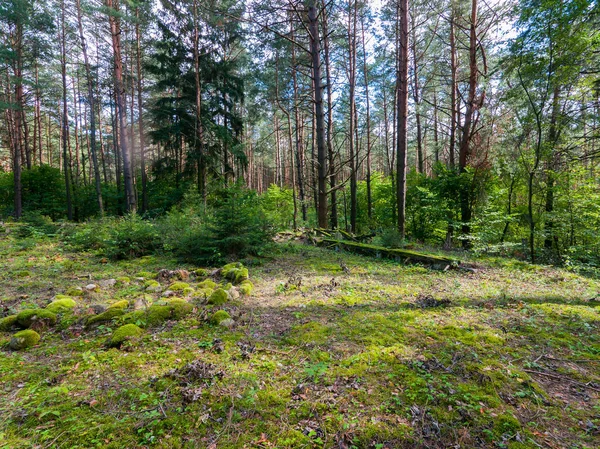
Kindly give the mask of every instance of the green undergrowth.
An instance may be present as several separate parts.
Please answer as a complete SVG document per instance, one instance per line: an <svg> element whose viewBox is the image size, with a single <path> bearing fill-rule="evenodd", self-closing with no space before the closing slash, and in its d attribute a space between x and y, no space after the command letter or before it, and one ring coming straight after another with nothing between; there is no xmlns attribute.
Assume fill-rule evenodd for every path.
<svg viewBox="0 0 600 449"><path fill-rule="evenodd" d="M0 310L5 310L0 327L0 449L40 447L98 448L339 448L587 448L600 447L600 301L600 283L561 269L499 259L472 259L461 253L460 258L477 267L475 271L436 271L420 266L300 245L282 244L278 257L243 270L235 264L220 277L207 267L183 266L166 257L152 256L114 262L86 253L71 253L51 238L27 243L5 235L0 241ZM9 343L22 327L17 317L26 309L22 321L41 337L22 350L10 350ZM62 295L76 287L83 287L82 294L68 301ZM169 279L160 277L161 270L173 270ZM85 290L88 283L98 284L98 289ZM162 297L169 287L175 296ZM41 313L46 320L31 319Z"/></svg>

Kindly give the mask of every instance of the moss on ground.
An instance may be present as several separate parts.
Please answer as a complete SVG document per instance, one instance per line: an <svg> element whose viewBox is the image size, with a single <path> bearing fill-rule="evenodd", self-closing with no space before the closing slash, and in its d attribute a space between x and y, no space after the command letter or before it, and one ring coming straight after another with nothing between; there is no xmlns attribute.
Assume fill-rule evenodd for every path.
<svg viewBox="0 0 600 449"><path fill-rule="evenodd" d="M18 326L25 329L31 327L34 323L47 326L51 326L56 324L58 318L56 314L49 310L43 309L25 309L18 313L16 320Z"/></svg>
<svg viewBox="0 0 600 449"><path fill-rule="evenodd" d="M114 331L111 337L108 342L108 346L120 348L123 343L130 340L141 336L144 331L139 327L134 324L126 324L121 326Z"/></svg>
<svg viewBox="0 0 600 449"><path fill-rule="evenodd" d="M105 311L101 313L95 315L89 316L86 320L86 326L92 326L96 324L108 322L113 320L124 315L125 313L124 309L115 307L113 308L109 308Z"/></svg>
<svg viewBox="0 0 600 449"><path fill-rule="evenodd" d="M227 292L222 288L217 288L208 298L208 304L215 305L221 305L227 302L229 298Z"/></svg>
<svg viewBox="0 0 600 449"><path fill-rule="evenodd" d="M66 298L56 299L50 303L46 306L46 310L55 313L61 313L68 312L75 308L77 304L72 298L68 297Z"/></svg>
<svg viewBox="0 0 600 449"><path fill-rule="evenodd" d="M39 334L33 330L29 329L20 331L14 334L10 341L8 345L11 350L18 351L23 350L35 346L39 342L41 338Z"/></svg>
<svg viewBox="0 0 600 449"><path fill-rule="evenodd" d="M477 259L477 273L458 271L439 272L351 254L342 254L348 273L339 266L340 253L296 244L283 246L277 257L251 269L255 294L238 298L227 310L236 316L235 328L211 325L210 320L220 307L196 303L196 308L181 298L161 299L156 292L140 301L140 283L123 284L77 299L77 313L125 299L136 310L82 330L80 324L63 316L59 325L42 330L43 344L30 347L26 352L3 351L0 355L0 417L0 448L51 447L87 448L155 447L170 449L211 445L227 449L243 447L316 448L454 447L525 448L549 447L598 448L599 400L594 386L600 382L600 306L591 300L600 290L599 281L559 269L500 259ZM0 240L0 304L10 322L22 310L40 308L58 291L65 292L80 272L90 273L94 279L115 279L129 272L192 269L160 256L105 263L91 253L73 253L53 239L22 241L10 236ZM118 350L105 347L121 324L132 324L144 329L144 337ZM0 329L0 346L7 350L16 325ZM197 291L217 289L192 277L188 284ZM145 322L149 310L158 317L155 326ZM20 278L13 273L29 269L31 276ZM124 323L126 315L140 320Z"/></svg>

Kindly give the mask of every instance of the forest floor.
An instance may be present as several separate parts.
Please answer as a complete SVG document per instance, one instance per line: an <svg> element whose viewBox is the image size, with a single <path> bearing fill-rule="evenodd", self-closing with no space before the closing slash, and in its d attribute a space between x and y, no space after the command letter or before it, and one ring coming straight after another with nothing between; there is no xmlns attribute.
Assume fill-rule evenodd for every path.
<svg viewBox="0 0 600 449"><path fill-rule="evenodd" d="M505 259L474 260L476 271L437 271L297 244L282 244L280 253L267 260L248 262L255 292L224 304L236 323L230 328L207 323L207 306L197 305L192 313L179 321L166 321L118 350L104 346L117 322L86 329L79 318L91 311L89 306L127 299L133 304L144 295L143 280L163 269L188 268L167 257L155 256L113 263L91 254L71 252L56 240L1 236L0 241L0 311L4 316L30 307L43 307L55 296L71 288L127 276L115 284L77 298L78 306L73 317L63 317L57 325L40 331L43 340L33 348L13 353L6 348L13 332L0 332L0 448L341 448L600 448L600 281L559 269Z"/></svg>

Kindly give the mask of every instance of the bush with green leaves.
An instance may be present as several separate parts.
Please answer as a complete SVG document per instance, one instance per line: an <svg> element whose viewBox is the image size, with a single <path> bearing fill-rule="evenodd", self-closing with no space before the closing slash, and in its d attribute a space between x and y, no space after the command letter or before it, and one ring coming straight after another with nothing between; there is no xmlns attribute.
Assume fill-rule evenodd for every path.
<svg viewBox="0 0 600 449"><path fill-rule="evenodd" d="M237 184L227 188L220 189L212 194L209 199L210 209L207 213L205 222L197 224L193 231L185 234L174 244L177 254L185 260L196 263L220 263L229 259L239 259L251 255L261 255L266 247L271 241L274 229L261 207L260 200L256 192L244 188Z"/></svg>

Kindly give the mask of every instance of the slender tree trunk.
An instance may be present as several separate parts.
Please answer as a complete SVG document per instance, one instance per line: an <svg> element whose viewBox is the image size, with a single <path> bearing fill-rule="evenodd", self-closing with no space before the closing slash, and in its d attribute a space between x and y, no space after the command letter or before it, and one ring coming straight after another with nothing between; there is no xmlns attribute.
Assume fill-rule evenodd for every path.
<svg viewBox="0 0 600 449"><path fill-rule="evenodd" d="M101 180L97 155L96 140L96 119L95 115L96 107L96 103L94 93L94 83L90 64L87 51L87 45L84 34L83 29L81 5L80 0L76 0L77 15L79 32L84 59L84 63L86 72L88 100L90 108L90 151L92 159L94 174L96 194L99 211L102 217L104 214L104 209L101 188Z"/></svg>
<svg viewBox="0 0 600 449"><path fill-rule="evenodd" d="M68 117L67 90L66 63L66 42L65 19L65 0L62 0L61 5L61 34L60 38L61 42L61 60L62 92L63 96L62 101L63 105L62 116L62 133L63 163L63 168L65 179L67 210L67 215L69 220L73 220L73 209L71 196L70 167L68 155L69 130Z"/></svg>
<svg viewBox="0 0 600 449"><path fill-rule="evenodd" d="M317 213L318 221L318 226L322 228L327 228L327 177L328 173L327 166L327 157L324 126L323 95L321 81L321 67L319 43L319 33L318 14L314 1L308 8L308 13L310 37L310 48L311 52L316 120L317 148L318 180L318 209Z"/></svg>
<svg viewBox="0 0 600 449"><path fill-rule="evenodd" d="M118 122L121 135L119 140L123 163L123 172L125 184L126 206L126 212L135 213L137 207L132 175L132 168L130 164L130 155L127 146L127 140L125 136L125 132L126 112L123 98L125 90L123 82L123 65L121 55L121 48L119 8L118 0L105 0L105 4L109 10L109 22L111 30L114 59L115 92Z"/></svg>
<svg viewBox="0 0 600 449"><path fill-rule="evenodd" d="M451 71L451 110L450 125L449 148L449 158L448 162L451 169L455 167L455 148L457 125L457 115L459 112L458 103L457 105L458 97L457 93L458 87L458 81L457 77L458 67L458 61L456 48L455 27L456 15L455 8L455 0L451 0L450 33L449 39L450 43Z"/></svg>
<svg viewBox="0 0 600 449"><path fill-rule="evenodd" d="M408 12L408 0L399 0L398 16L400 37L399 37L397 85L398 89L397 122L397 187L397 198L398 220L397 224L400 235L404 240L406 233L406 229L405 225L406 219L405 215L406 201L406 178L407 156L407 123L408 101L408 29L409 25Z"/></svg>
<svg viewBox="0 0 600 449"><path fill-rule="evenodd" d="M372 200L371 177L371 122L370 109L369 86L369 72L367 62L367 51L365 42L364 19L364 15L361 19L362 46L363 48L363 67L365 90L366 118L366 137L367 143L366 170L367 206L368 218L372 219Z"/></svg>
<svg viewBox="0 0 600 449"><path fill-rule="evenodd" d="M323 43L324 47L324 60L326 72L327 106L327 148L329 172L330 200L331 204L330 223L332 229L338 228L337 197L337 177L335 171L335 155L333 145L334 122L333 115L332 80L331 73L330 50L330 42L328 28L328 14L326 10L325 0L321 5L322 11Z"/></svg>
<svg viewBox="0 0 600 449"><path fill-rule="evenodd" d="M356 130L356 108L355 99L356 77L356 44L357 0L349 4L347 36L348 38L348 77L349 99L349 120L348 135L349 151L350 173L350 224L351 232L355 233L357 229L357 181L358 171L357 142L355 138Z"/></svg>
<svg viewBox="0 0 600 449"><path fill-rule="evenodd" d="M544 248L551 251L555 245L556 239L554 228L554 220L552 216L554 209L555 185L555 175L557 167L555 149L559 135L557 123L558 117L560 110L560 87L556 86L553 91L552 106L548 135L548 139L551 146L546 166L547 168L547 180L545 204L545 214L546 212Z"/></svg>

